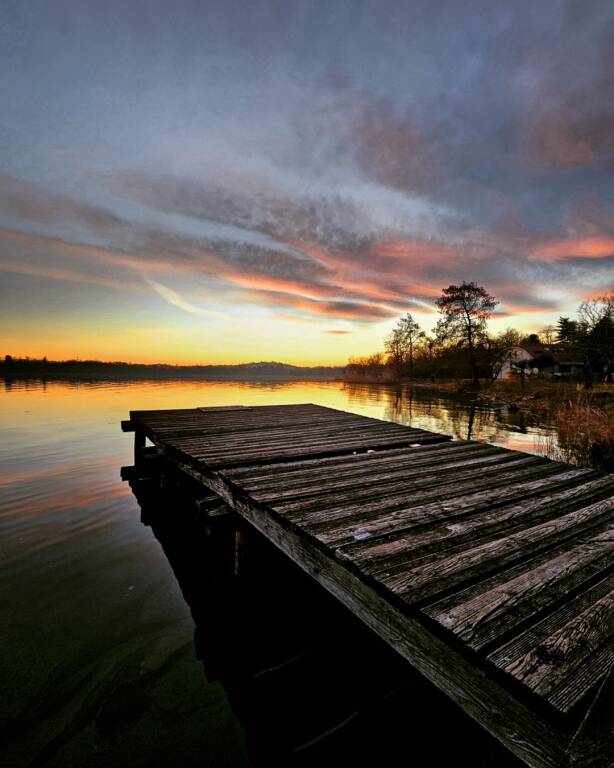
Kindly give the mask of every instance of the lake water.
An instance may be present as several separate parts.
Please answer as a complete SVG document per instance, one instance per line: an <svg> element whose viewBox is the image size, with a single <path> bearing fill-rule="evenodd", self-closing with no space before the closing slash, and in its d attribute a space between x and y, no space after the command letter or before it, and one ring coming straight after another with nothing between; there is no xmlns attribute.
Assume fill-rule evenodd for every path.
<svg viewBox="0 0 614 768"><path fill-rule="evenodd" d="M128 485L119 480L119 466L132 463L132 436L121 433L119 423L131 409L170 408L236 404L317 403L466 438L480 439L531 452L552 431L525 416L474 405L465 399L402 388L334 383L154 382L45 383L6 382L0 392L0 533L3 576L0 585L2 620L1 664L3 683L0 711L9 736L5 766L129 766L176 765L238 768L249 764L244 728L223 684L206 678L194 655L193 622L165 555L150 528L141 525L139 509Z"/></svg>

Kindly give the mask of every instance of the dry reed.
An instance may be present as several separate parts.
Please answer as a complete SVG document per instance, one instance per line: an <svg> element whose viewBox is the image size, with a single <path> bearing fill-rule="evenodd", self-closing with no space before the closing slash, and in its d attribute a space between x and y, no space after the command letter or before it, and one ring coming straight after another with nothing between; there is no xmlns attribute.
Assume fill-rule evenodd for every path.
<svg viewBox="0 0 614 768"><path fill-rule="evenodd" d="M573 399L569 399L559 405L553 414L558 440L552 434L541 437L539 448L542 453L550 458L583 466L592 466L609 471L614 471L614 411L597 406L593 401L590 393L579 391Z"/></svg>

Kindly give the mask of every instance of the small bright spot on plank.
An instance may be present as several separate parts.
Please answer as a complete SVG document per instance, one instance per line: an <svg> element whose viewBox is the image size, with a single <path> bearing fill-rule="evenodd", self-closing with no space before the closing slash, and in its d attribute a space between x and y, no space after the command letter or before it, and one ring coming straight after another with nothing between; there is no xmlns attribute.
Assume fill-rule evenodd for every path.
<svg viewBox="0 0 614 768"><path fill-rule="evenodd" d="M357 529L354 533L353 535L354 539L358 541L366 539L370 537L371 533L363 529Z"/></svg>

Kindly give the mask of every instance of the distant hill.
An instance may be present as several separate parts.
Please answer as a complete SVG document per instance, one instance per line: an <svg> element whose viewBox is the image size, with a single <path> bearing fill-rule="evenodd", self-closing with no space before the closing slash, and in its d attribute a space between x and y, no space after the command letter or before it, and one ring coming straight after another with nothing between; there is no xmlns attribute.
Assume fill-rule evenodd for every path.
<svg viewBox="0 0 614 768"><path fill-rule="evenodd" d="M29 378L46 379L79 379L83 380L98 379L177 379L287 381L292 380L332 380L341 376L343 367L301 367L273 361L269 362L253 362L235 365L199 365L191 366L160 364L139 364L123 362L105 362L90 360L49 361L24 358L13 358L8 356L0 361L0 378L9 379Z"/></svg>

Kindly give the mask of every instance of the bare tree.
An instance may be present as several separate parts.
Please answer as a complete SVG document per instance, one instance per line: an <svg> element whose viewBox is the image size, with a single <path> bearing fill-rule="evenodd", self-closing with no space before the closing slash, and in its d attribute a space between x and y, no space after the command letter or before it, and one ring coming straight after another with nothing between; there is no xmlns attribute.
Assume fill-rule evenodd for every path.
<svg viewBox="0 0 614 768"><path fill-rule="evenodd" d="M614 292L612 292L583 302L578 309L578 313L581 322L586 326L589 331L596 327L601 321L605 320L614 321Z"/></svg>
<svg viewBox="0 0 614 768"><path fill-rule="evenodd" d="M385 350L388 357L388 362L395 370L397 376L401 376L406 354L406 348L405 341L402 330L398 324L391 332L385 341Z"/></svg>
<svg viewBox="0 0 614 768"><path fill-rule="evenodd" d="M435 302L438 310L442 316L437 325L437 332L438 336L456 341L461 344L466 345L468 351L473 383L475 387L479 387L479 383L476 351L478 346L486 336L486 322L490 317L498 301L481 286L474 282L464 282L459 285L451 285L443 289L442 296Z"/></svg>
<svg viewBox="0 0 614 768"><path fill-rule="evenodd" d="M550 345L556 343L558 330L555 325L547 325L538 330L538 334L543 343Z"/></svg>
<svg viewBox="0 0 614 768"><path fill-rule="evenodd" d="M581 330L579 337L579 341L585 352L585 385L588 389L592 384L592 373L594 369L601 374L606 373L606 381L611 381L614 364L614 291L584 302L578 308L579 321L578 326Z"/></svg>
<svg viewBox="0 0 614 768"><path fill-rule="evenodd" d="M414 361L418 344L425 338L425 334L416 320L410 313L408 313L399 320L398 327L400 329L405 345L406 352L409 365L409 375L413 378L414 366Z"/></svg>
<svg viewBox="0 0 614 768"><path fill-rule="evenodd" d="M401 317L386 340L385 345L386 352L389 357L390 364L393 365L398 375L401 375L406 363L408 364L409 376L413 376L414 363L419 343L426 336L413 316L409 312L405 316Z"/></svg>
<svg viewBox="0 0 614 768"><path fill-rule="evenodd" d="M519 346L522 341L522 334L516 329L509 327L497 334L495 341L497 348L503 351L512 347Z"/></svg>

